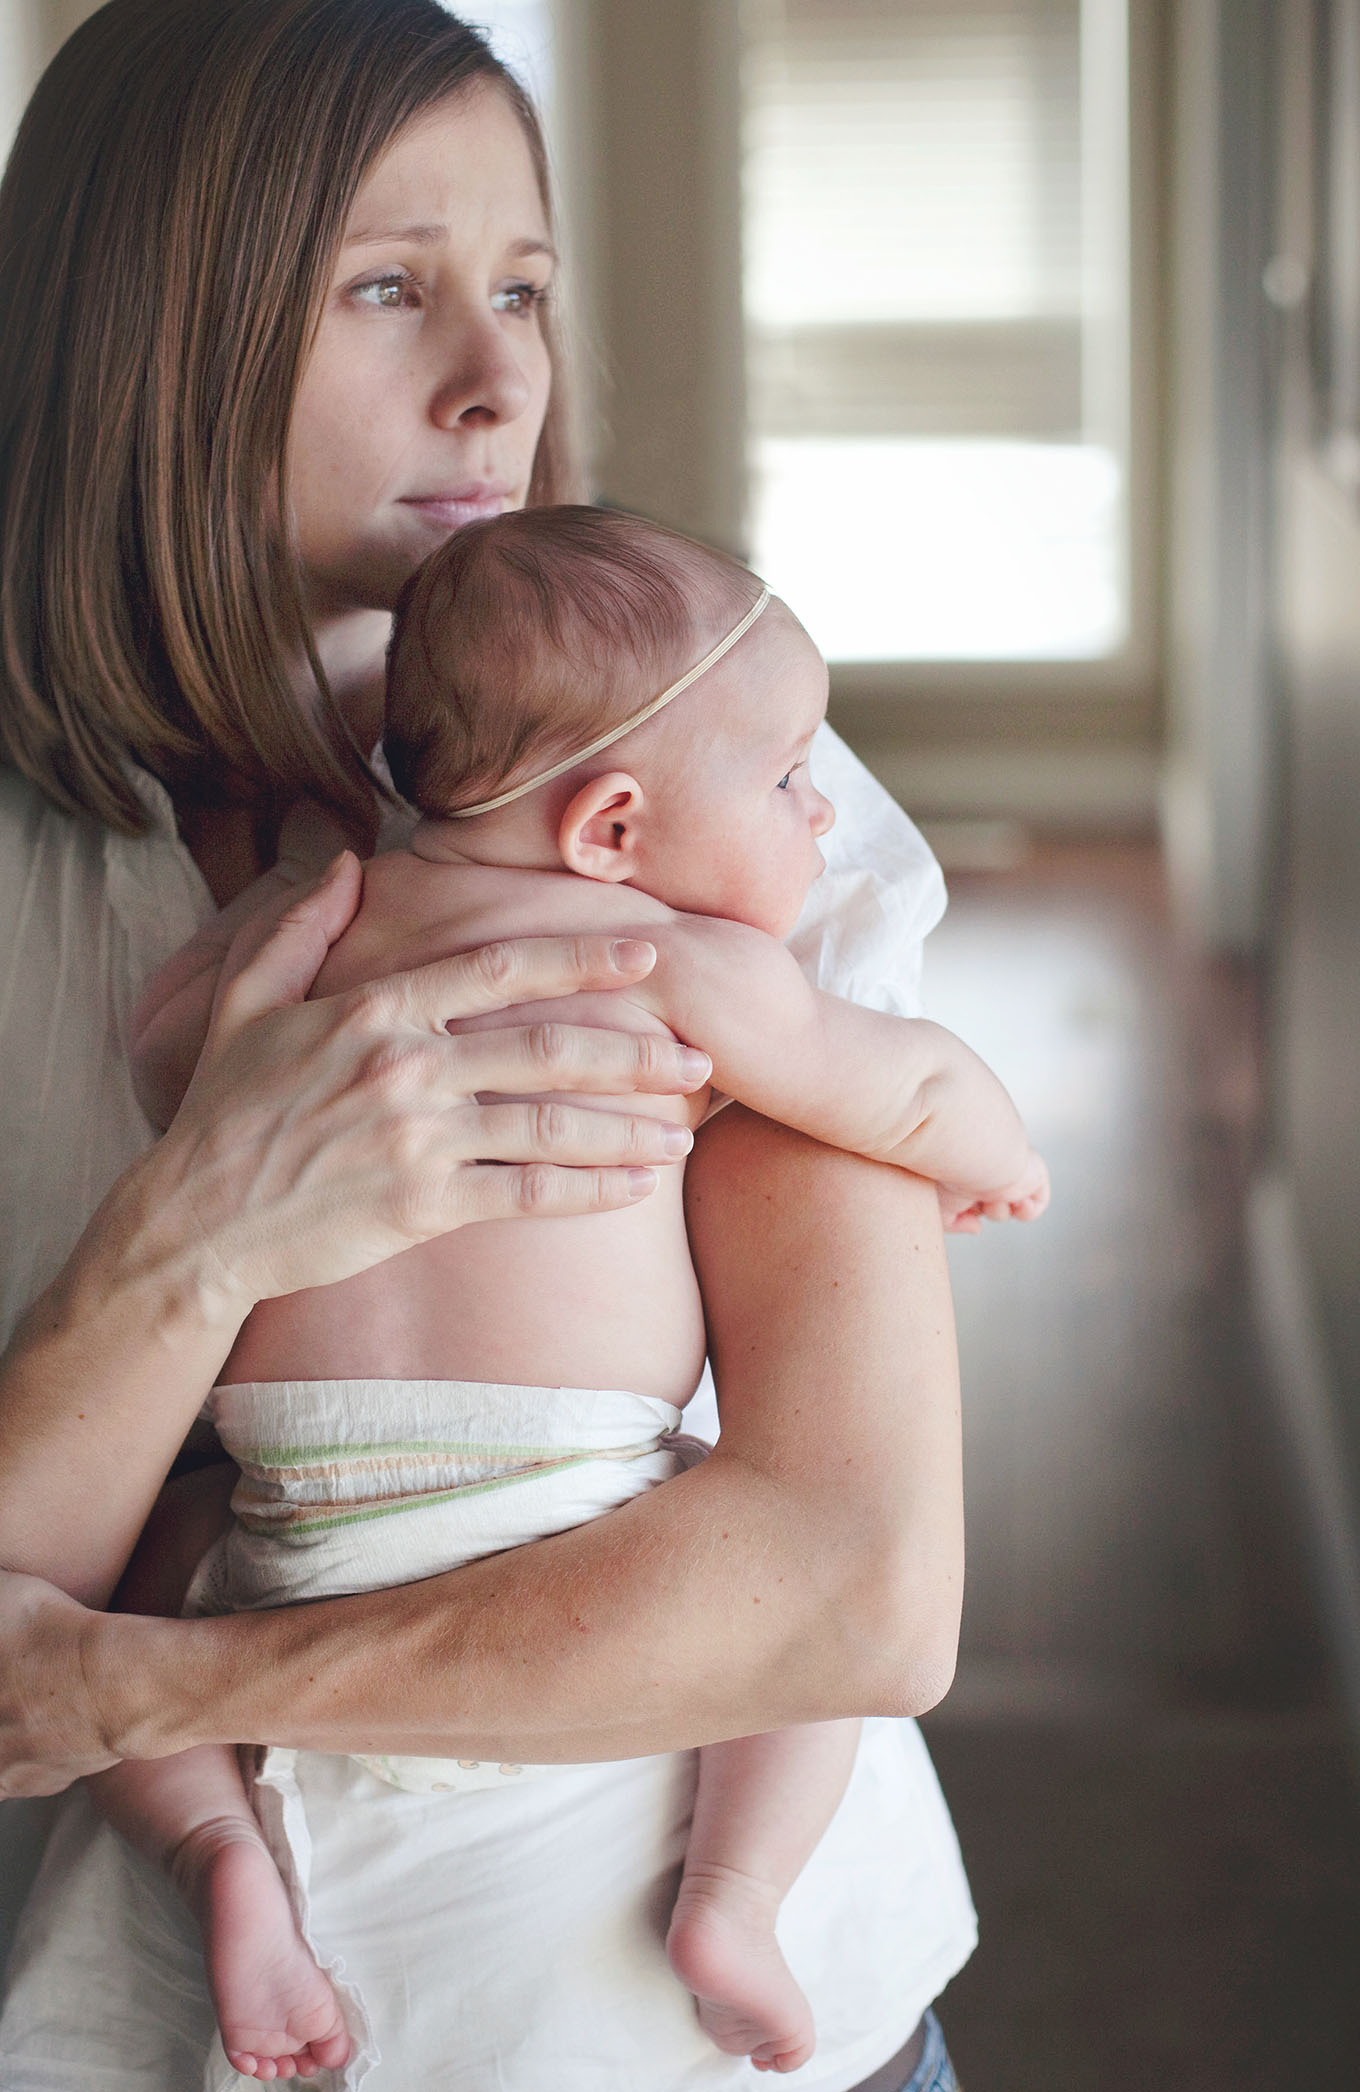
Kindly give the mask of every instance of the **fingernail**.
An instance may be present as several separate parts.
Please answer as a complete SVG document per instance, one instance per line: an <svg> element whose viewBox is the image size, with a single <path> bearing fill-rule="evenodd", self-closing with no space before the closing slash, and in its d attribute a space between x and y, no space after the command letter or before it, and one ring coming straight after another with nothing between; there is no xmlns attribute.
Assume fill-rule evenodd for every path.
<svg viewBox="0 0 1360 2092"><path fill-rule="evenodd" d="M611 960L617 970L632 973L652 965L656 957L656 950L650 943L639 940L620 940L613 943L611 950Z"/></svg>
<svg viewBox="0 0 1360 2092"><path fill-rule="evenodd" d="M681 1070L686 1080L697 1083L706 1080L712 1072L712 1064L709 1056L697 1049L683 1048L680 1056Z"/></svg>
<svg viewBox="0 0 1360 2092"><path fill-rule="evenodd" d="M663 1150L667 1156L678 1158L688 1154L693 1146L693 1135L689 1130L681 1127L668 1127L663 1134Z"/></svg>
<svg viewBox="0 0 1360 2092"><path fill-rule="evenodd" d="M648 1195L657 1187L657 1172L649 1168L634 1168L627 1171L629 1197L638 1200Z"/></svg>

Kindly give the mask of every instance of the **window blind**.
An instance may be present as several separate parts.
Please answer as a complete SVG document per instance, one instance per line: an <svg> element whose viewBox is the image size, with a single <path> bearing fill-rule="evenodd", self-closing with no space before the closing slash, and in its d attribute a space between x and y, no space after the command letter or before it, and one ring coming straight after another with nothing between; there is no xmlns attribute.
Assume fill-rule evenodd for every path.
<svg viewBox="0 0 1360 2092"><path fill-rule="evenodd" d="M1119 648L1127 628L1127 25L1124 0L744 0L744 263L753 543L756 562L835 660L1099 658Z"/></svg>
<svg viewBox="0 0 1360 2092"><path fill-rule="evenodd" d="M1080 0L751 0L746 83L746 286L753 416L764 432L1076 435L1081 422Z"/></svg>

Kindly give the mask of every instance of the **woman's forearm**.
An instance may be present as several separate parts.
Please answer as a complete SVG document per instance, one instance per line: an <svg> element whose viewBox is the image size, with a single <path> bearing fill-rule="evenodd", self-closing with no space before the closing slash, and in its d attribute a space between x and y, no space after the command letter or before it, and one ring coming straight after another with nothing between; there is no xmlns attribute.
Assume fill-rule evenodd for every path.
<svg viewBox="0 0 1360 2092"><path fill-rule="evenodd" d="M144 1162L122 1179L63 1273L26 1313L0 1366L0 1567L44 1578L93 1607L106 1604L168 1471L235 1337L245 1311L201 1284L182 1244L156 1223L158 1177L153 1165Z"/></svg>
<svg viewBox="0 0 1360 2092"><path fill-rule="evenodd" d="M941 1696L952 1670L962 1577L957 1380L949 1299L933 1192L913 1178L832 1152L733 1110L707 1129L692 1166L690 1227L709 1314L725 1429L719 1450L699 1468L584 1527L401 1590L215 1622L95 1622L86 1659L97 1719L114 1751L151 1756L204 1740L265 1741L322 1749L381 1749L525 1762L622 1757L855 1712L918 1712Z"/></svg>

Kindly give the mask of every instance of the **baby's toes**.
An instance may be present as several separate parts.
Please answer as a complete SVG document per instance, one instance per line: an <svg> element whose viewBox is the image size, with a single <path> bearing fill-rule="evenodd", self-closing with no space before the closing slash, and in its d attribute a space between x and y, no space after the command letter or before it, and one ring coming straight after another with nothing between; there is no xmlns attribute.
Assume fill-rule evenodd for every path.
<svg viewBox="0 0 1360 2092"><path fill-rule="evenodd" d="M309 2069L313 2071L340 2068L350 2057L351 2045L348 2033L342 2026L336 2034L321 2039L313 2038L308 2047Z"/></svg>

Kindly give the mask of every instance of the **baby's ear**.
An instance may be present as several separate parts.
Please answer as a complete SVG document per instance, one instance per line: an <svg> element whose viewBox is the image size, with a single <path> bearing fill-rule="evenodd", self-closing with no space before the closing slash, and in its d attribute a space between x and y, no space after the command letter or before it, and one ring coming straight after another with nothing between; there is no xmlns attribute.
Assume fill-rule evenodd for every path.
<svg viewBox="0 0 1360 2092"><path fill-rule="evenodd" d="M643 789L631 774L615 771L593 779L573 796L562 816L558 833L558 846L565 868L584 876L611 883L626 883L638 870L638 838L644 803Z"/></svg>

